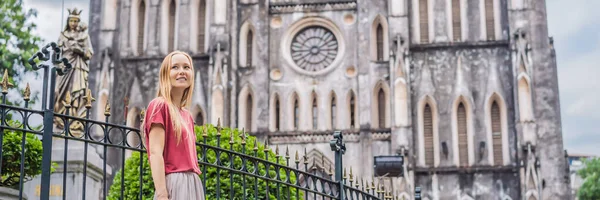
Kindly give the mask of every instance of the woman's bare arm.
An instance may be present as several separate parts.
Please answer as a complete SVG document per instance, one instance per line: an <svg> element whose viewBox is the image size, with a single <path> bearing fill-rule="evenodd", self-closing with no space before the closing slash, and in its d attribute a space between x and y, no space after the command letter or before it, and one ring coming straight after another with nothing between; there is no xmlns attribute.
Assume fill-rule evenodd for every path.
<svg viewBox="0 0 600 200"><path fill-rule="evenodd" d="M149 146L150 156L149 160L151 164L150 166L155 187L155 193L159 199L164 198L164 199L168 198L168 193L166 189L165 172L164 162L163 155L165 136L165 130L163 126L159 124L152 124L150 129L149 136Z"/></svg>

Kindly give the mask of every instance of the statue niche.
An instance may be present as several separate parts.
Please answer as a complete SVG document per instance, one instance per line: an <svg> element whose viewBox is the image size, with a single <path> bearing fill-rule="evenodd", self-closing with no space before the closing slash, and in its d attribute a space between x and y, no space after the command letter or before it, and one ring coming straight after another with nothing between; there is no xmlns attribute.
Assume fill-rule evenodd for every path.
<svg viewBox="0 0 600 200"><path fill-rule="evenodd" d="M67 109L69 110L68 114L76 117L85 118L87 99L85 98L88 86L89 61L93 54L92 46L87 31L87 25L81 22L80 17L81 10L76 9L68 9L69 14L67 20L67 24L61 33L58 40L58 45L62 50L62 56L68 59L72 66L72 69L62 76L57 76L55 91L55 102L54 109L56 113L67 114ZM83 124L79 121L70 121L69 130L73 136L80 136L83 132ZM56 128L63 129L65 121L59 118L55 118L54 121ZM66 97L68 93L70 98Z"/></svg>

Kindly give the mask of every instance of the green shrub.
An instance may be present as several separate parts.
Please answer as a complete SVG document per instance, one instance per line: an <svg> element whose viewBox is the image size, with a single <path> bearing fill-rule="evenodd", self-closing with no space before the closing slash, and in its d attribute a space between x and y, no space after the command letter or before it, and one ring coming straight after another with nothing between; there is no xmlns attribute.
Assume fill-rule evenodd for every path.
<svg viewBox="0 0 600 200"><path fill-rule="evenodd" d="M600 158L588 158L584 160L585 167L576 173L583 179L583 182L579 189L577 193L577 197L582 200L595 200L600 199Z"/></svg>
<svg viewBox="0 0 600 200"><path fill-rule="evenodd" d="M124 169L125 170L124 199L138 199L140 183L140 152L135 152L126 162ZM234 172L234 180L230 181L231 170L226 169L221 169L219 173L220 199L237 199L244 196L243 183L243 177L240 173ZM206 166L200 165L201 170L206 169L200 177L204 182L206 199L216 199L217 189L217 168L213 166ZM221 132L220 148L230 150L230 138L232 131L234 134L234 140L233 151L242 153L242 139L237 129L224 128ZM257 179L258 197L255 197L254 192L255 180L253 176L245 175L246 189L245 191L247 199L266 199L266 182L260 178ZM154 194L154 185L151 174L150 167L148 163L147 155L143 154L143 163L144 171L142 191L143 199L152 199ZM204 139L202 136L203 129L207 127L207 142L208 146L217 147L217 130L211 125L204 126L196 126L195 131L198 142L203 143ZM113 184L110 188L108 199L115 200L121 198L121 175L123 171L119 170L114 179ZM302 191L298 191L293 188L289 189L290 198L287 197L289 188L280 183L279 191L281 199L296 199L297 192L301 193L297 195L302 197ZM254 150L255 137L249 136L246 140L245 154L254 156ZM269 183L269 199L275 199L277 192L277 184L271 181ZM208 163L215 163L216 159L216 154L214 150L207 150L207 157ZM233 168L238 170L242 168L243 163L241 158L234 156L234 163ZM258 144L258 157L263 161L265 157L264 145ZM222 164L221 166L229 166L230 158L222 153L220 156ZM276 179L275 167L271 166L269 172L270 180ZM254 164L247 160L246 166L250 174L254 171ZM269 150L269 161L276 163L275 153ZM259 175L265 175L266 170L264 165L259 164ZM197 145L198 158L202 160L203 149ZM280 174L281 180L285 181L287 178L284 170L280 170ZM296 177L290 171L291 183L296 183ZM278 160L281 165L286 165L284 156ZM230 197L230 183L233 183L233 197ZM202 179L206 174L206 180Z"/></svg>
<svg viewBox="0 0 600 200"><path fill-rule="evenodd" d="M6 130L5 128L2 143L2 178L0 182L0 187L6 187L16 189L18 189L21 172L20 171L22 148L22 143L23 131ZM23 177L25 182L32 179L41 172L42 155L43 151L42 146L42 141L32 133L25 133L25 149L24 172ZM11 120L8 120L8 126L18 128L23 128L23 124L19 122ZM39 130L39 127L33 129Z"/></svg>

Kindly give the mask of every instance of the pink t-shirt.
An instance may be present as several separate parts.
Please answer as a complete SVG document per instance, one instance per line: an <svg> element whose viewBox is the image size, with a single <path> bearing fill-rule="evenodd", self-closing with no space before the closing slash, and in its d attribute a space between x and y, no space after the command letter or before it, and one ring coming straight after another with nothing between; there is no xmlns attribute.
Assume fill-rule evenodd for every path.
<svg viewBox="0 0 600 200"><path fill-rule="evenodd" d="M156 98L149 103L144 121L144 130L146 138L146 144L149 144L149 135L151 124L162 124L165 129L165 140L163 154L165 169L165 174L168 174L176 172L194 172L198 174L201 174L198 164L195 141L196 141L196 137L192 130L194 130L193 119L190 113L186 110L181 109L180 112L183 118L181 138L179 144L177 144L177 137L174 131L174 126L171 122L170 115L167 103L162 98ZM183 126L187 126L192 133L190 135ZM149 145L147 149L148 156L150 156Z"/></svg>

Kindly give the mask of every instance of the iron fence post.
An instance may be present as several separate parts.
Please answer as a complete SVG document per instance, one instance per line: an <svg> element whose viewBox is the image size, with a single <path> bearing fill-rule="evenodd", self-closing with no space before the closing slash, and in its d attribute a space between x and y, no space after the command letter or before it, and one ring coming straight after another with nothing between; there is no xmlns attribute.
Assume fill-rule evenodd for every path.
<svg viewBox="0 0 600 200"><path fill-rule="evenodd" d="M346 150L345 145L341 131L335 131L333 135L334 139L330 140L330 145L331 149L335 152L335 181L338 182L339 186L339 198L337 199L343 200L345 199L345 195L344 182L342 181L343 171L342 157Z"/></svg>
<svg viewBox="0 0 600 200"><path fill-rule="evenodd" d="M52 152L53 132L54 104L54 92L49 92L49 100L50 102L44 110L44 120L43 124L44 128L42 140L43 152L42 159L42 163L41 186L50 186L51 156ZM49 200L49 191L50 187L41 187L40 200ZM49 75L50 77L50 88L52 91L55 86L56 68L52 68Z"/></svg>

